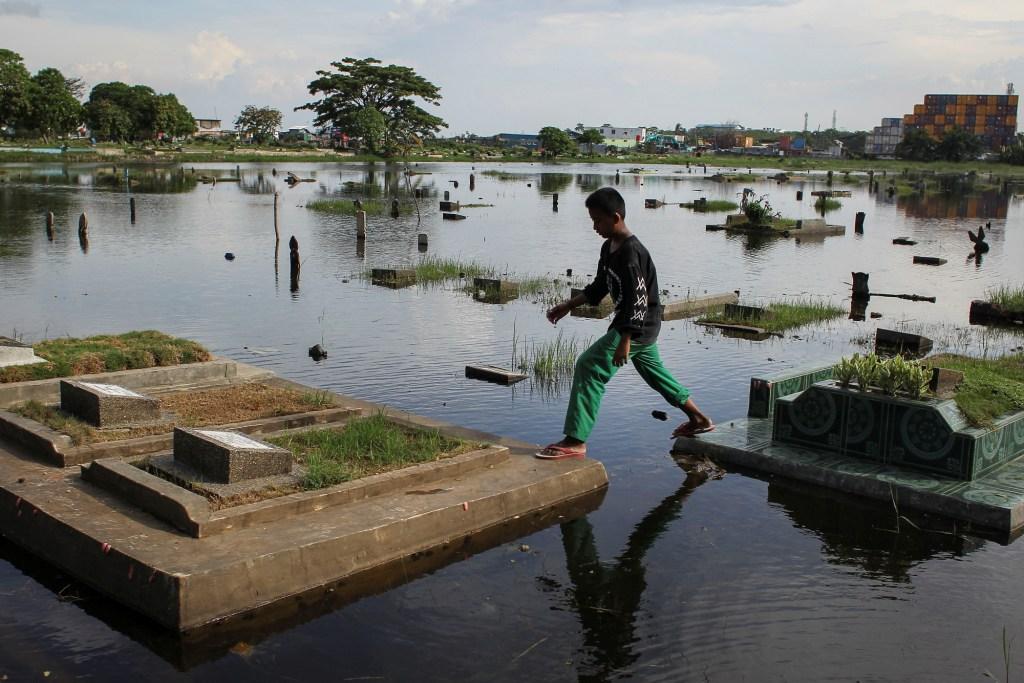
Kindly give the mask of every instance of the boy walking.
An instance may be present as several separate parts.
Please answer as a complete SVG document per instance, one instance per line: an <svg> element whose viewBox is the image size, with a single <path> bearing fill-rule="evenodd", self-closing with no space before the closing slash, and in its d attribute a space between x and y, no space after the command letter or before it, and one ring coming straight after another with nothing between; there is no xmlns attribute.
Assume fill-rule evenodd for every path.
<svg viewBox="0 0 1024 683"><path fill-rule="evenodd" d="M625 224L625 202L614 188L606 187L594 191L585 201L596 233L604 239L595 280L578 295L549 309L546 317L553 325L576 307L586 303L596 305L608 294L614 302L615 309L609 330L577 358L564 426L564 439L547 446L535 455L539 458L553 460L585 457L586 442L595 423L606 383L630 359L643 380L673 406L679 407L689 419L674 430L671 437L691 437L714 430L714 424L692 401L689 390L680 384L662 364L656 343L661 324L662 312L655 266L647 250Z"/></svg>

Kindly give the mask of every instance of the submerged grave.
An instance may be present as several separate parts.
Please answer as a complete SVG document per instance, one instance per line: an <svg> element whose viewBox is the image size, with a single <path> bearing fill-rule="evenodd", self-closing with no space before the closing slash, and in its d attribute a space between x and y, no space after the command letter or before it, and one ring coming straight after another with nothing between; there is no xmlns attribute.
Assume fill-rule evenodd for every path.
<svg viewBox="0 0 1024 683"><path fill-rule="evenodd" d="M0 534L76 578L169 629L183 632L280 603L285 599L440 548L480 544L475 539L504 538L514 519L562 521L575 502L600 495L608 484L604 468L596 460L544 463L531 457L534 447L396 412L348 397L330 395L334 407L304 415L275 416L239 424L180 429L170 433L88 444L57 457L70 438L3 409L0 449ZM403 430L436 432L466 444L444 458L311 488L304 467L292 461L292 451L273 445L311 432L337 430L360 413L375 412ZM126 387L132 393L157 396L256 381L289 386L296 391L315 392L245 364L216 359L211 362L75 378L76 382ZM59 379L0 386L0 406L8 407L30 398L54 403L59 393ZM329 423L319 418L325 413L335 416Z"/></svg>
<svg viewBox="0 0 1024 683"><path fill-rule="evenodd" d="M678 438L674 452L712 457L722 462L875 499L968 522L1009 541L1024 532L1024 419L1024 410L1004 414L987 425L971 426L952 399L936 397L915 398L849 388L836 379L836 367L822 366L751 380L748 417L718 424L718 430L695 439ZM946 395L959 378L939 372L931 384Z"/></svg>
<svg viewBox="0 0 1024 683"><path fill-rule="evenodd" d="M822 219L779 220L769 224L755 224L750 222L745 214L728 214L725 224L706 224L706 231L721 231L782 238L795 237L819 237L845 235L846 226L828 224Z"/></svg>

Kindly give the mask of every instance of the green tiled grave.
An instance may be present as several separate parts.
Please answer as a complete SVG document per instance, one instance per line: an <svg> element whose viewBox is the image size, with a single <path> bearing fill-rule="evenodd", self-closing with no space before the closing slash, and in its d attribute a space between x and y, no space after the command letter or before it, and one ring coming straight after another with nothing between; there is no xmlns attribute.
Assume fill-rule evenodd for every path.
<svg viewBox="0 0 1024 683"><path fill-rule="evenodd" d="M1004 533L1009 539L1024 531L1024 458L1018 458L971 481L955 479L935 473L910 470L896 463L865 459L819 448L772 442L772 420L768 418L746 418L718 424L716 431L693 438L681 438L676 441L674 452L707 456L727 466L732 465L778 475L885 501L894 501L901 509L909 508L963 520ZM1024 421L1017 419L996 432L1004 435L991 439L1024 438Z"/></svg>
<svg viewBox="0 0 1024 683"><path fill-rule="evenodd" d="M776 442L833 452L965 480L973 480L992 472L1024 453L1024 414L1012 415L996 422L990 430L969 427L953 400L914 400L841 388L833 382L824 380L797 394L780 397L775 403L773 437Z"/></svg>
<svg viewBox="0 0 1024 683"><path fill-rule="evenodd" d="M776 399L785 396L798 393L818 382L833 378L833 365L817 366L791 370L783 373L761 377L751 378L748 405L748 417L767 417L772 416Z"/></svg>

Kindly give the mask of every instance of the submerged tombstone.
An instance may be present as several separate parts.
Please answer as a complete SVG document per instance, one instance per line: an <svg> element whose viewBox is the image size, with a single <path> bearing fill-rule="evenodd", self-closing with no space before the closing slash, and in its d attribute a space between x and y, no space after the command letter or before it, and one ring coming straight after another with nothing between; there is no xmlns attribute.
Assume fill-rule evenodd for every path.
<svg viewBox="0 0 1024 683"><path fill-rule="evenodd" d="M175 463L187 465L203 477L218 483L230 484L251 479L290 474L292 470L293 458L291 451L252 438L243 434L228 431L193 429L176 427L173 437Z"/></svg>
<svg viewBox="0 0 1024 683"><path fill-rule="evenodd" d="M117 385L69 380L60 380L60 402L61 410L76 416L97 427L114 427L160 420L160 405L158 400L138 393Z"/></svg>
<svg viewBox="0 0 1024 683"><path fill-rule="evenodd" d="M395 269L375 268L371 270L371 283L375 285L396 289L406 287L416 283L417 278L415 269Z"/></svg>
<svg viewBox="0 0 1024 683"><path fill-rule="evenodd" d="M876 355L898 354L922 357L931 351L933 344L932 340L922 335L880 328L876 329L875 349Z"/></svg>
<svg viewBox="0 0 1024 683"><path fill-rule="evenodd" d="M474 292L473 299L486 303L506 303L519 297L519 283L511 281L498 279L475 277L473 281Z"/></svg>

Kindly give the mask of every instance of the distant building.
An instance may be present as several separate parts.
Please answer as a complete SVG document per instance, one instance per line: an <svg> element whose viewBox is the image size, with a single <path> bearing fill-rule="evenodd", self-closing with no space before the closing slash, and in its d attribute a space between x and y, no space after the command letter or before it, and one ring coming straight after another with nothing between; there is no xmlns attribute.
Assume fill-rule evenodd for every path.
<svg viewBox="0 0 1024 683"><path fill-rule="evenodd" d="M222 120L209 118L195 118L196 130L193 135L196 137L220 137L231 132L222 130Z"/></svg>
<svg viewBox="0 0 1024 683"><path fill-rule="evenodd" d="M604 145L608 148L633 148L643 143L647 137L647 127L624 127L607 125L603 125L598 127L585 127L585 130L595 129L599 130L604 139Z"/></svg>
<svg viewBox="0 0 1024 683"><path fill-rule="evenodd" d="M314 132L303 126L293 126L287 130L279 133L278 137L281 142L307 142L314 141L317 137Z"/></svg>
<svg viewBox="0 0 1024 683"><path fill-rule="evenodd" d="M787 135L782 135L779 140L778 147L779 151L783 152L785 156L803 156L807 154L807 146L806 141L803 137L794 138Z"/></svg>
<svg viewBox="0 0 1024 683"><path fill-rule="evenodd" d="M903 116L904 130L917 129L923 130L936 139L941 139L946 132L954 128L960 128L980 138L986 150L996 153L1014 141L1017 125L1018 96L1013 94L1001 95L974 95L926 94L922 104L915 104L913 113Z"/></svg>
<svg viewBox="0 0 1024 683"><path fill-rule="evenodd" d="M540 145L539 135L535 134L524 134L500 133L489 139L495 144L504 147L524 147L531 150L537 149Z"/></svg>
<svg viewBox="0 0 1024 683"><path fill-rule="evenodd" d="M891 157L895 155L896 146L902 141L904 133L904 122L902 118L882 118L881 125L873 128L872 132L866 136L864 153L872 156Z"/></svg>

